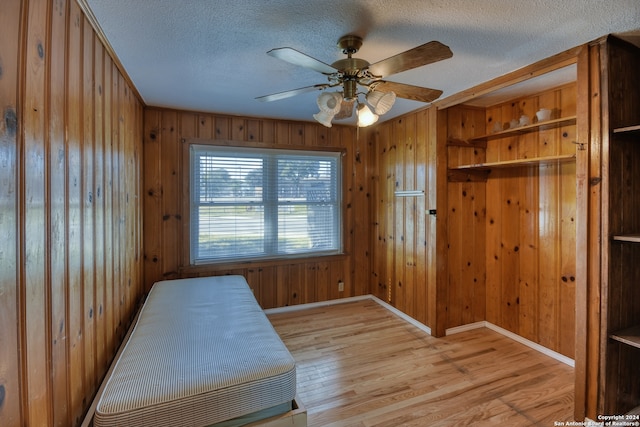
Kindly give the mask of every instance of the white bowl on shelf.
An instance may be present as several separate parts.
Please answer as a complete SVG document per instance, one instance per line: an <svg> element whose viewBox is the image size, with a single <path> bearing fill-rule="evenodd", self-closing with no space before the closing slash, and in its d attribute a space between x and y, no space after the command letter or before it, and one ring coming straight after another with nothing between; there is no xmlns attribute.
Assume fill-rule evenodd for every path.
<svg viewBox="0 0 640 427"><path fill-rule="evenodd" d="M542 108L537 112L536 113L537 121L540 122L549 120L551 117L551 113L552 111L550 109Z"/></svg>

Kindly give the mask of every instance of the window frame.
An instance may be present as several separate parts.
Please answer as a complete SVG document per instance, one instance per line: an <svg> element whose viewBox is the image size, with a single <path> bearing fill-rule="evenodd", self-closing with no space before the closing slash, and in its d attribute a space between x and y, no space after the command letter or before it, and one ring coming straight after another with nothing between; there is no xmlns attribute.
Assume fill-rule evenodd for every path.
<svg viewBox="0 0 640 427"><path fill-rule="evenodd" d="M315 147L311 150L306 147L296 147L271 145L267 147L253 145L241 146L232 143L221 141L211 142L199 140L192 140L186 144L185 175L187 185L184 200L188 221L185 228L185 258L186 264L192 267L244 263L283 261L294 259L332 257L345 255L344 248L345 241L344 228L345 215L344 204L344 192L345 188L344 175L344 149L336 149L332 147ZM320 156L331 157L336 160L335 193L336 191L335 217L337 248L329 250L309 251L294 253L267 253L257 256L218 258L205 258L197 259L194 254L194 245L198 245L193 239L194 228L192 223L195 217L192 211L193 207L199 205L191 199L194 192L195 171L191 169L193 165L192 156L195 148L204 151L210 150L224 152L245 151L249 153L255 153L266 152L277 157L284 156ZM265 230L270 227L265 221ZM278 205L276 199L276 211Z"/></svg>

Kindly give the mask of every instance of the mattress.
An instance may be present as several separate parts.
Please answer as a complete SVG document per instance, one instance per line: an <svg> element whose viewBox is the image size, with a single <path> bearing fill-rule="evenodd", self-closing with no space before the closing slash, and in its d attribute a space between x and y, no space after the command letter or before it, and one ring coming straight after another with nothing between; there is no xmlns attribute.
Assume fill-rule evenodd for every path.
<svg viewBox="0 0 640 427"><path fill-rule="evenodd" d="M206 426L292 402L296 392L296 376L295 361L260 308L242 275L213 277L162 281L154 284L143 306L132 333L114 367L97 404L94 420L94 426Z"/></svg>

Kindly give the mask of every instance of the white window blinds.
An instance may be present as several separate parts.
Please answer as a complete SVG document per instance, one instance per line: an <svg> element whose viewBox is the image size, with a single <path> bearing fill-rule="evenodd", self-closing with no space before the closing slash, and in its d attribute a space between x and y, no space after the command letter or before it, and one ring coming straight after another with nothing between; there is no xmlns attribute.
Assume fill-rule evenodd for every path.
<svg viewBox="0 0 640 427"><path fill-rule="evenodd" d="M341 175L340 154L332 152L317 152L193 145L191 149L191 184L190 189L191 227L190 234L191 260L193 264L236 259L282 257L306 254L333 254L342 252L341 231Z"/></svg>

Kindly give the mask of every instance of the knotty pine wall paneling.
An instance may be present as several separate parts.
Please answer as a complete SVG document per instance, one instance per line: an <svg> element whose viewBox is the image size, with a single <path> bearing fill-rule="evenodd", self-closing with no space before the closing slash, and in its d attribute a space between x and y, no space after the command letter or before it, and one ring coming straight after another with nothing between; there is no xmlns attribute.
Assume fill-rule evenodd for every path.
<svg viewBox="0 0 640 427"><path fill-rule="evenodd" d="M142 105L126 82L75 1L8 0L3 2L0 17L0 101L3 110L0 125L0 234L6 240L0 251L0 426L70 426L79 425L122 339L143 292L141 277L140 188Z"/></svg>
<svg viewBox="0 0 640 427"><path fill-rule="evenodd" d="M452 180L448 184L448 253L447 328L485 320L569 357L574 358L575 336L576 221L576 162L565 162L508 168L493 168L487 180ZM495 122L507 123L525 114L532 118L541 107L553 109L556 117L571 117L576 115L576 84L570 84L489 107L485 109L460 105L446 109L449 140L465 140L472 136L491 134ZM469 147L453 143L448 146L449 166L550 156L576 154L576 124L569 124L495 139L489 138L485 147Z"/></svg>
<svg viewBox="0 0 640 427"><path fill-rule="evenodd" d="M484 264L485 243L486 239L485 228L486 209L484 204L485 196L485 183L472 180L462 182L449 182L447 186L447 206L439 207L447 217L448 224L447 267L448 273L446 293L440 297L446 298L446 328L477 322L485 319L486 314L485 285L486 268ZM484 110L475 107L457 106L448 109L446 113L447 135L450 140L465 140L484 131ZM451 145L447 147L449 161L452 165L481 163L484 159L484 150Z"/></svg>
<svg viewBox="0 0 640 427"><path fill-rule="evenodd" d="M369 161L371 146L364 130L358 139L355 127L345 126L325 127L315 123L282 121L154 108L146 108L144 114L144 222L144 265L145 287L147 291L156 281L176 278L215 275L240 274L246 277L262 307L269 308L323 301L370 293L370 226ZM188 241L189 224L188 201L188 147L189 143L200 143L277 148L334 149L343 152L344 255L293 260L244 262L203 266L189 266ZM338 281L344 281L344 292L338 291Z"/></svg>
<svg viewBox="0 0 640 427"><path fill-rule="evenodd" d="M429 194L435 190L434 174L427 172L435 167L434 150L430 149L429 132L429 111L424 109L377 125L372 132L375 172L372 177L372 188L375 194L375 214L372 236L374 259L372 266L372 293L422 323L428 324L430 304L428 287L429 271L435 268L435 260L428 248L436 243L427 221L434 221L433 217L427 217ZM423 190L425 196L396 197L394 191Z"/></svg>
<svg viewBox="0 0 640 427"><path fill-rule="evenodd" d="M22 127L18 122L19 106L18 78L19 70L17 65L20 54L20 44L16 41L20 39L21 4L19 0L3 1L3 11L0 15L0 62L3 71L0 77L0 106L2 114L0 122L0 203L2 211L0 218L0 233L6 241L0 250L0 414L0 423L8 425L20 425L22 418L21 410L20 363L19 343L21 338L18 326L20 315L17 305L22 289L17 286L19 272L20 256L18 244L19 231L18 227L19 217L17 192L18 160L19 155L18 140Z"/></svg>
<svg viewBox="0 0 640 427"><path fill-rule="evenodd" d="M487 306L498 315L487 320L569 357L574 357L575 327L576 230L575 221L576 199L576 162L563 163L496 171L492 174L494 178L487 181L487 209L492 211L486 233L493 236L494 245L487 249L487 261L497 256L501 267L500 292L495 288L488 290ZM576 153L575 124L512 137L507 141L497 140L489 141L487 161ZM576 85L571 84L532 96L497 106L487 111L488 117L505 122L522 114L532 117L540 107L552 108L556 116L573 116L576 112ZM492 150L491 144L501 144L499 150Z"/></svg>

